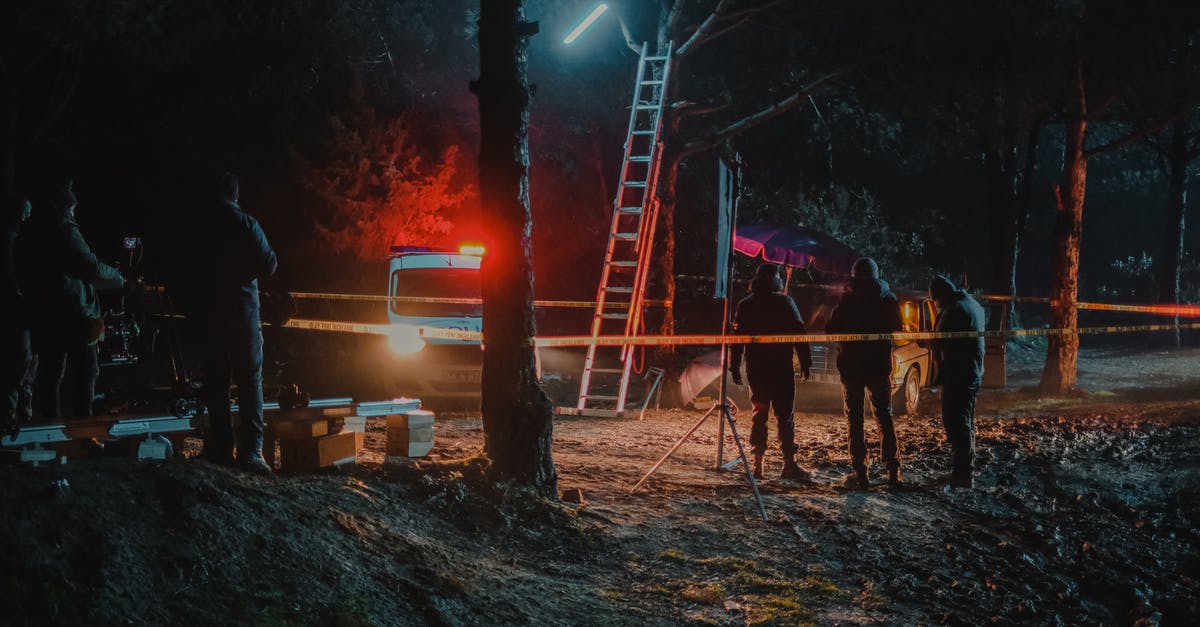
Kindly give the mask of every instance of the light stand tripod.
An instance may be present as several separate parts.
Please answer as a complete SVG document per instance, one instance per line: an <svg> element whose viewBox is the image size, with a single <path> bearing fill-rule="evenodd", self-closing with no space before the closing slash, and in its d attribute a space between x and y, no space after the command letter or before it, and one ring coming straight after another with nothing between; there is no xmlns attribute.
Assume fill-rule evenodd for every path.
<svg viewBox="0 0 1200 627"><path fill-rule="evenodd" d="M721 344L719 398L719 403L710 408L649 470L628 492L632 494L694 433L703 425L714 412L719 412L719 433L716 470L726 469L737 463L737 459L728 464L723 463L724 429L727 424L740 455L740 460L754 495L761 516L764 522L768 521L764 505L743 444L736 428L736 422L732 415L730 402L727 396L727 375L729 356L729 345L723 340ZM723 270L718 268L718 278L716 291L723 304L721 335L723 339L728 331L728 326L730 306L729 287L732 277L732 264L726 247L724 269L724 282L720 281L719 273ZM728 221L728 237L719 245L731 247L732 241L732 227L736 218L736 201L729 206L729 214L725 216ZM719 261L723 255L718 254Z"/></svg>
<svg viewBox="0 0 1200 627"><path fill-rule="evenodd" d="M724 426L727 424L738 449L741 463L756 500L759 511L764 522L768 521L763 502L741 439L736 428L736 422L732 415L730 402L726 395L726 382L728 362L728 344L721 343L721 365L720 402L712 407L667 451L629 491L631 495L694 433L703 425L714 412L719 412L720 435L718 443L718 457L717 470L725 467L722 463L721 454L724 437ZM722 335L725 335L728 317L728 295L724 299L724 314L722 320Z"/></svg>

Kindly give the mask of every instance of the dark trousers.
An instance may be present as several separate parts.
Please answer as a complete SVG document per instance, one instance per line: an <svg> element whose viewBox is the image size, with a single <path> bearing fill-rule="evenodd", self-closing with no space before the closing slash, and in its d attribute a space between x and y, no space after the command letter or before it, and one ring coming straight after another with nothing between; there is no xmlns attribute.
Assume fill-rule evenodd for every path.
<svg viewBox="0 0 1200 627"><path fill-rule="evenodd" d="M948 384L943 386L942 403L942 414L943 422L952 453L952 472L955 477L971 477L975 448L974 413L979 384Z"/></svg>
<svg viewBox="0 0 1200 627"><path fill-rule="evenodd" d="M65 346L53 343L39 342L38 357L38 371L35 384L35 397L45 419L59 418L63 415L60 396L60 387L68 367L72 373L68 395L72 416L91 416L99 370L97 349L95 345L79 345Z"/></svg>
<svg viewBox="0 0 1200 627"><path fill-rule="evenodd" d="M238 389L239 429L237 445L239 458L260 454L263 447L263 343L261 329L255 319L253 324L218 324L202 325L202 363L205 377L204 398L210 417L210 430L205 446L212 447L211 454L230 454L234 442L229 391L231 375Z"/></svg>
<svg viewBox="0 0 1200 627"><path fill-rule="evenodd" d="M750 439L752 450L755 455L762 455L767 447L767 422L770 411L774 408L781 449L787 458L794 457L795 451L793 410L795 395L795 385L794 374L789 367L787 370L767 377L748 376L753 409Z"/></svg>
<svg viewBox="0 0 1200 627"><path fill-rule="evenodd" d="M32 359L28 329L18 326L14 328L4 328L0 333L0 391L0 425L13 421L18 421L29 417L29 409L25 404L28 400L28 394L24 391L27 384L27 375Z"/></svg>
<svg viewBox="0 0 1200 627"><path fill-rule="evenodd" d="M891 394L889 377L885 375L876 377L850 378L842 377L844 405L844 412L849 425L850 439L849 449L854 467L865 466L867 453L864 430L864 399L869 394L875 418L882 439L881 454L883 464L887 469L899 468L898 448L893 419L890 398Z"/></svg>

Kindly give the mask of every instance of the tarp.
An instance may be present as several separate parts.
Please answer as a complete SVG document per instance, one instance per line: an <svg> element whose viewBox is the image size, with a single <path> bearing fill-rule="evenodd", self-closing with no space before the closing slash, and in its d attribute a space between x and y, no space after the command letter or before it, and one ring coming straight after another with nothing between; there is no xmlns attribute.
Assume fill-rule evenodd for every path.
<svg viewBox="0 0 1200 627"><path fill-rule="evenodd" d="M807 227L786 225L757 224L736 227L734 237L734 250L750 257L760 257L765 261L798 268L810 268L831 274L849 275L854 262L860 256L858 252L828 235Z"/></svg>

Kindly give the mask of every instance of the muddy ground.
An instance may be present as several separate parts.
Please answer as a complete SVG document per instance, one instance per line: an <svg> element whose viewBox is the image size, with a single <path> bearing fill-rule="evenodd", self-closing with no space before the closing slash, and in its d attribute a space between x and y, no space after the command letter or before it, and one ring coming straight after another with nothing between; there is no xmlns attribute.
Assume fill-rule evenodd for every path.
<svg viewBox="0 0 1200 627"><path fill-rule="evenodd" d="M323 474L258 478L192 459L143 465L116 459L89 460L47 470L0 466L0 624L861 624L1100 623L1193 624L1200 611L1200 350L1154 349L1129 344L1085 349L1080 379L1088 394L1046 400L1020 388L1036 379L1036 347L1014 351L1010 390L984 394L978 414L979 471L975 490L947 491L934 480L948 469L935 398L898 424L908 485L851 492L836 486L849 467L836 402L798 415L800 461L818 475L819 485L801 485L775 479L782 461L773 451L761 489L769 520L762 522L743 474L713 471L717 423L712 419L633 496L628 489L701 414L683 410L650 412L644 421L579 419L556 421L554 450L562 489L582 489L586 504L555 504L480 480L481 424L476 415L439 416L436 443L441 462L404 468L382 466L383 426L372 422L359 466Z"/></svg>

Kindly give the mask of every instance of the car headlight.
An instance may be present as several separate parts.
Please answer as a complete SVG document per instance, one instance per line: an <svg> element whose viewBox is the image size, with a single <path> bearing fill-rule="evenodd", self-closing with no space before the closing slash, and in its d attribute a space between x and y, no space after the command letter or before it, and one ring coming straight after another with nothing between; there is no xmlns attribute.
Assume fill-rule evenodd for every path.
<svg viewBox="0 0 1200 627"><path fill-rule="evenodd" d="M422 338L418 328L407 325L394 325L388 329L388 345L391 350L398 355L405 355L414 354L422 350L426 346L426 341Z"/></svg>

